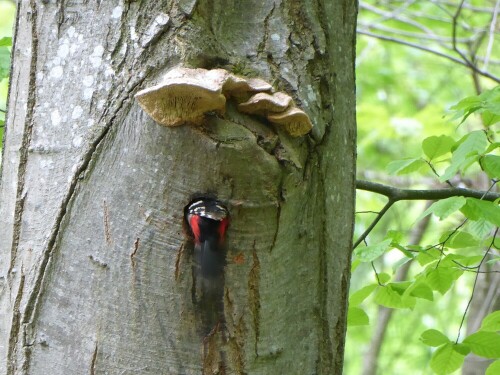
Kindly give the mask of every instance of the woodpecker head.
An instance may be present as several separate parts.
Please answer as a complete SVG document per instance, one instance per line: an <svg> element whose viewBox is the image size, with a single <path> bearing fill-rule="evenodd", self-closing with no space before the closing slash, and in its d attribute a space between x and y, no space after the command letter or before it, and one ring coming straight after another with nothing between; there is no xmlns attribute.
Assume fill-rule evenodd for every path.
<svg viewBox="0 0 500 375"><path fill-rule="evenodd" d="M220 247L224 244L225 236L229 221L229 214L227 208L220 202L214 199L208 198L202 198L195 200L187 206L185 214L187 223L194 237L195 245L199 245L202 243L207 241L214 242Z"/></svg>

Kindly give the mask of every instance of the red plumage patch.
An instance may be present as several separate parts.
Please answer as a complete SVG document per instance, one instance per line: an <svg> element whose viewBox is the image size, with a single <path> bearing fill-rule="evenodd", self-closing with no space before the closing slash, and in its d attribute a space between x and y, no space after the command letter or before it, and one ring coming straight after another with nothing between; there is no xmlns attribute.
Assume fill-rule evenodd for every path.
<svg viewBox="0 0 500 375"><path fill-rule="evenodd" d="M193 215L192 215L189 221L190 226L192 231L195 238L195 241L198 245L200 242L200 235L199 220L200 220L199 216Z"/></svg>
<svg viewBox="0 0 500 375"><path fill-rule="evenodd" d="M221 244L223 244L225 239L225 233L229 223L229 220L226 218L222 220L221 221L218 229L219 233L219 240Z"/></svg>

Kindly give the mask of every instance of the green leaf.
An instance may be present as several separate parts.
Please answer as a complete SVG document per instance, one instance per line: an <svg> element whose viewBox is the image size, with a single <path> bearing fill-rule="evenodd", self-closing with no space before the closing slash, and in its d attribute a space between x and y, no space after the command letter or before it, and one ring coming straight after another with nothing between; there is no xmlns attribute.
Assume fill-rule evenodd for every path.
<svg viewBox="0 0 500 375"><path fill-rule="evenodd" d="M473 198L467 198L467 203L461 208L461 212L468 218L474 220L484 219L490 222L496 226L500 226L500 208L497 204L493 202L485 201Z"/></svg>
<svg viewBox="0 0 500 375"><path fill-rule="evenodd" d="M425 331L421 334L420 339L424 344L432 347L436 347L450 342L450 341L446 335L439 331L434 329L430 329Z"/></svg>
<svg viewBox="0 0 500 375"><path fill-rule="evenodd" d="M398 282L390 283L389 285L393 290L397 292L401 295L403 295L406 291L413 283L410 281L404 281L402 282Z"/></svg>
<svg viewBox="0 0 500 375"><path fill-rule="evenodd" d="M477 355L487 358L500 358L500 335L494 332L479 331L470 335L464 339L463 343L469 346L472 352Z"/></svg>
<svg viewBox="0 0 500 375"><path fill-rule="evenodd" d="M483 239L489 235L494 227L494 225L488 221L484 219L480 218L479 220L469 220L469 222L467 228L471 234L478 238Z"/></svg>
<svg viewBox="0 0 500 375"><path fill-rule="evenodd" d="M419 298L425 299L431 301L433 301L433 292L431 288L424 282L420 281L416 281L413 286L409 288L410 292L410 295Z"/></svg>
<svg viewBox="0 0 500 375"><path fill-rule="evenodd" d="M365 311L362 309L358 307L350 306L348 310L347 322L348 326L354 326L369 325L369 318Z"/></svg>
<svg viewBox="0 0 500 375"><path fill-rule="evenodd" d="M12 37L4 37L0 38L0 47L8 47L12 46Z"/></svg>
<svg viewBox="0 0 500 375"><path fill-rule="evenodd" d="M488 127L500 121L500 115L493 113L489 111L484 111L482 114L482 120L485 126Z"/></svg>
<svg viewBox="0 0 500 375"><path fill-rule="evenodd" d="M483 91L480 95L468 97L462 100L450 109L456 110L456 114L454 118L462 117L461 123L465 121L468 116L475 112L487 114L489 116L500 115L500 87L498 86L490 90Z"/></svg>
<svg viewBox="0 0 500 375"><path fill-rule="evenodd" d="M458 210L466 204L466 198L462 197L451 197L444 199L440 200L434 203L429 207L421 214L417 220L418 221L428 215L432 213L438 217L442 220L446 218L453 213Z"/></svg>
<svg viewBox="0 0 500 375"><path fill-rule="evenodd" d="M452 146L455 144L455 140L448 136L444 135L438 136L432 136L425 139L422 143L422 148L424 153L429 159L431 162L435 158L443 155L451 151Z"/></svg>
<svg viewBox="0 0 500 375"><path fill-rule="evenodd" d="M500 115L500 86L496 86L496 87L490 90L483 91L479 96L482 101L482 104L485 110L491 113L496 115Z"/></svg>
<svg viewBox="0 0 500 375"><path fill-rule="evenodd" d="M352 294L349 298L349 306L353 306L353 307L357 306L363 302L378 286L378 284L370 284L360 289Z"/></svg>
<svg viewBox="0 0 500 375"><path fill-rule="evenodd" d="M3 78L7 78L9 76L10 66L10 51L5 47L0 47L0 82Z"/></svg>
<svg viewBox="0 0 500 375"><path fill-rule="evenodd" d="M413 308L416 302L414 297L402 296L401 291L394 287L394 284L389 284L389 285L378 288L377 292L375 295L374 301L378 304L390 308Z"/></svg>
<svg viewBox="0 0 500 375"><path fill-rule="evenodd" d="M353 273L358 267L362 262L358 259L354 259L351 264L351 273Z"/></svg>
<svg viewBox="0 0 500 375"><path fill-rule="evenodd" d="M397 174L399 175L411 173L417 171L426 164L425 161L420 158L411 158L409 159L397 160L389 163L387 166L388 173L393 174Z"/></svg>
<svg viewBox="0 0 500 375"><path fill-rule="evenodd" d="M359 247L355 249L354 253L358 259L359 259L363 262L370 262L376 259L380 256L386 251L388 250L391 243L391 239L387 239L382 242L372 245L364 247Z"/></svg>
<svg viewBox="0 0 500 375"><path fill-rule="evenodd" d="M408 259L403 259L399 262L403 262L399 265L401 265L405 263L410 260L415 258L415 255L404 247L398 243L394 243L394 241L391 245L395 248L401 251L407 258ZM396 267L395 269L396 269L400 267Z"/></svg>
<svg viewBox="0 0 500 375"><path fill-rule="evenodd" d="M454 344L454 350L461 354L465 356L469 354L471 351L470 347L467 345L462 343L460 344Z"/></svg>
<svg viewBox="0 0 500 375"><path fill-rule="evenodd" d="M378 276L378 281L382 284L384 284L391 280L391 276L389 274L385 273L378 273L377 278Z"/></svg>
<svg viewBox="0 0 500 375"><path fill-rule="evenodd" d="M456 231L454 234L453 231L447 231L442 234L440 238L440 242L444 241L446 238L450 237L445 245L450 248L458 249L463 248L474 247L478 247L482 241L475 237L471 234L463 231Z"/></svg>
<svg viewBox="0 0 500 375"><path fill-rule="evenodd" d="M439 267L437 268L431 268L427 270L425 279L427 283L432 289L437 291L444 295L451 287L453 283L456 279L462 275L463 271L454 268L448 267Z"/></svg>
<svg viewBox="0 0 500 375"><path fill-rule="evenodd" d="M458 143L457 141L458 147L453 152L450 166L446 170L444 174L440 177L440 181L446 181L455 175L459 169L467 165L472 161L477 158L477 155L483 153L487 146L488 142L485 133L482 131L474 131L464 136Z"/></svg>
<svg viewBox="0 0 500 375"><path fill-rule="evenodd" d="M404 257L395 262L392 266L393 273L396 273L398 269L404 265L405 264L411 261L414 257L413 255L407 252L405 252L405 255L407 255L407 257ZM409 255L406 254L408 253Z"/></svg>
<svg viewBox="0 0 500 375"><path fill-rule="evenodd" d="M500 178L500 156L494 155L487 155L481 160L481 164L484 170L487 174L490 179L495 179Z"/></svg>
<svg viewBox="0 0 500 375"><path fill-rule="evenodd" d="M486 369L485 375L496 375L500 374L500 361L498 360L494 362Z"/></svg>
<svg viewBox="0 0 500 375"><path fill-rule="evenodd" d="M432 369L436 374L443 375L452 373L456 370L462 366L465 356L459 352L454 349L455 344L451 343L447 343L437 349L432 356L431 360L430 365Z"/></svg>
<svg viewBox="0 0 500 375"><path fill-rule="evenodd" d="M492 142L487 148L485 152L485 154L487 154L496 149L500 148L500 142Z"/></svg>
<svg viewBox="0 0 500 375"><path fill-rule="evenodd" d="M431 263L439 259L441 254L440 254L439 250L432 248L434 249L425 250L421 250L417 256L416 255L416 259L421 266Z"/></svg>
<svg viewBox="0 0 500 375"><path fill-rule="evenodd" d="M475 267L480 263L483 258L483 255L477 255L465 256L457 255L455 259L458 262L462 265L468 267ZM455 263L453 266L457 265Z"/></svg>
<svg viewBox="0 0 500 375"><path fill-rule="evenodd" d="M498 256L494 257L494 258L487 261L486 264L497 264L495 263L500 262L500 256Z"/></svg>
<svg viewBox="0 0 500 375"><path fill-rule="evenodd" d="M486 316L483 320L481 326L480 330L485 331L491 331L493 332L500 331L500 309L499 311L495 311Z"/></svg>
<svg viewBox="0 0 500 375"><path fill-rule="evenodd" d="M452 160L461 161L465 160L470 153L480 153L484 151L488 145L488 141L485 132L481 130L476 130L478 131L473 131L465 135L462 139L457 142L457 148L453 152Z"/></svg>
<svg viewBox="0 0 500 375"><path fill-rule="evenodd" d="M390 238L393 242L397 243L401 243L404 237L404 233L400 231L394 230L389 230L388 232L387 230L386 238Z"/></svg>

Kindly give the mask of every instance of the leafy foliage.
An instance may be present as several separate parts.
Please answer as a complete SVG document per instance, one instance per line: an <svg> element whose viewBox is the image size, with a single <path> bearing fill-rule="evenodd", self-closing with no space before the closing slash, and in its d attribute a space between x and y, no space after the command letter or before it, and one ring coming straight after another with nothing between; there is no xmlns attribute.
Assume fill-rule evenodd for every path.
<svg viewBox="0 0 500 375"><path fill-rule="evenodd" d="M355 249L354 254L355 259L362 262L373 262L384 257L392 249L398 249L409 261L417 259L422 269L410 280L377 285L371 284L352 294L351 302L358 306L373 293L373 301L380 306L396 309L414 309L419 300L434 300L433 291L446 295L466 271L477 270L486 258L493 244L493 240L490 236L495 227L500 227L500 207L497 202L461 196L456 196L434 202L417 218L417 222L430 215L437 217L442 221L456 221L461 215L460 224L453 229L443 230L436 243L425 246L405 246L401 232L390 230L384 240ZM453 107L462 117L462 123L471 113L486 114L490 120L485 129L471 131L457 140L448 135L433 135L424 139L421 146L422 156L392 161L386 169L391 173L401 175L421 173L425 165L429 166L438 183L451 180L469 173L485 173L491 181L493 187L500 178L500 168L499 143L494 142L496 124L493 120L500 102L499 88L495 88L481 95L463 100ZM500 359L500 336L496 331L500 330L500 312L494 312L485 318L479 331L468 336L460 343L453 342L443 333L435 329L428 329L421 334L421 342L437 349L433 353L430 362L431 369L437 374L450 374L461 367L467 354L471 352L479 356L492 359ZM466 254L459 253L459 249L470 249ZM363 318L365 324L368 318Z"/></svg>
<svg viewBox="0 0 500 375"><path fill-rule="evenodd" d="M364 246L360 245L353 253L353 263L357 267L353 274L350 304L354 303L368 314L371 326L349 327L347 354L348 373L363 373L348 351L367 344L367 331L377 323L375 306L388 306L395 309L392 315L395 322L388 326L377 365L379 373L426 373L448 374L459 370L469 352L481 353L486 357L496 359L484 349L495 344L494 335L484 336L483 332L497 333L495 312L485 318L479 332L480 344L472 334L461 341L447 338L463 334L462 319L467 312L463 307L471 297L478 269L488 272L497 265L500 258L491 254L499 244L493 242L500 219L498 202L458 196L435 202L425 207L421 202L399 202L388 211L370 234ZM399 44L361 37L358 44L359 56L357 73L359 88L358 118L359 130L358 156L359 174L364 179L376 179L388 185L421 188L444 188L449 185L497 191L496 181L500 179L500 158L498 137L500 124L500 88L480 79L481 93L475 93L467 70L439 58ZM417 44L410 36L428 30L433 37L419 44L447 54L445 38L439 41L439 35L449 35L450 24L441 20L454 15L457 3L418 2L399 7L402 3L361 1L360 31ZM359 191L357 224L355 239L372 223L373 217L385 203L385 198ZM488 22L488 15L464 7L456 29L464 31L459 35L472 37L473 29ZM419 226L428 219L431 223L420 240L410 239L409 230ZM500 361L495 361L486 374L500 373ZM489 186L478 188L475 181L489 181ZM388 274L390 281L380 282L381 273ZM491 72L498 75L500 68L490 64ZM400 279L404 267L410 269L407 275ZM468 31L460 29L464 24L467 15ZM419 16L403 19L408 12ZM443 108L450 108L448 115L443 116ZM470 54L486 52L479 48ZM484 2L475 6L487 6ZM496 49L496 59L500 51Z"/></svg>
<svg viewBox="0 0 500 375"><path fill-rule="evenodd" d="M15 7L13 2L9 2L0 0L0 152L1 150L4 130L6 101L7 93L9 70L10 72L10 51L12 44L12 25L14 18Z"/></svg>
<svg viewBox="0 0 500 375"><path fill-rule="evenodd" d="M0 81L8 77L10 69L10 48L12 44L12 38L10 37L4 37L0 39Z"/></svg>

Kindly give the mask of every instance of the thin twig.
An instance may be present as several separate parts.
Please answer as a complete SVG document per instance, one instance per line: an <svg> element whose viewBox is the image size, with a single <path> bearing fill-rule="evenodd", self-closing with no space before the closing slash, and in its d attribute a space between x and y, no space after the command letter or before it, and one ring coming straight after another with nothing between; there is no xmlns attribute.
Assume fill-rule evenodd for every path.
<svg viewBox="0 0 500 375"><path fill-rule="evenodd" d="M458 331L457 338L455 343L458 343L460 336L462 327L465 320L466 315L471 304L474 294L475 289L479 275L479 272L477 272L474 281L471 296L468 302L461 321ZM488 255L492 247L499 229L498 226L493 234L493 238L487 250L484 255L479 264L480 268L482 264Z"/></svg>
<svg viewBox="0 0 500 375"><path fill-rule="evenodd" d="M383 25L372 23L368 23L360 21L358 24L358 28L362 27L361 31L362 30L377 30L383 32L390 33L394 34L398 36L411 38L419 40L419 41L426 40L434 41L444 46L448 43L452 43L452 38L448 36L433 35L429 35L424 33L412 32L400 30L396 28L388 27ZM458 41L461 43L469 43L474 41L472 37L468 38L463 38Z"/></svg>
<svg viewBox="0 0 500 375"><path fill-rule="evenodd" d="M373 270L375 274L377 282L379 286L383 286L385 285L381 283L379 277L379 275L376 269L373 261L370 262Z"/></svg>
<svg viewBox="0 0 500 375"><path fill-rule="evenodd" d="M493 13L492 18L490 25L488 42L485 57L484 66L483 68L487 70L492 50L494 40L494 36L496 28L496 25L498 13L500 9L500 0L497 0Z"/></svg>
<svg viewBox="0 0 500 375"><path fill-rule="evenodd" d="M436 170L433 165L429 160L425 160L425 161L428 165L434 174L439 178L440 178L440 176ZM445 182L452 188L454 188L453 184L447 179Z"/></svg>
<svg viewBox="0 0 500 375"><path fill-rule="evenodd" d="M359 244L365 240L368 235L373 229L377 224L383 216L390 208L395 202L394 200L389 199L389 200L376 217L370 225L363 233L353 245L353 249L355 249Z"/></svg>
<svg viewBox="0 0 500 375"><path fill-rule="evenodd" d="M369 32L365 30L357 30L358 34L364 35L382 40L396 43L417 49L439 56L449 60L460 65L467 67L474 70L478 74L482 76L490 79L500 84L500 78L486 71L480 69L476 66L471 63L467 58L466 61L454 57L445 53L429 48L423 46L415 43L408 42L404 40L386 36Z"/></svg>

